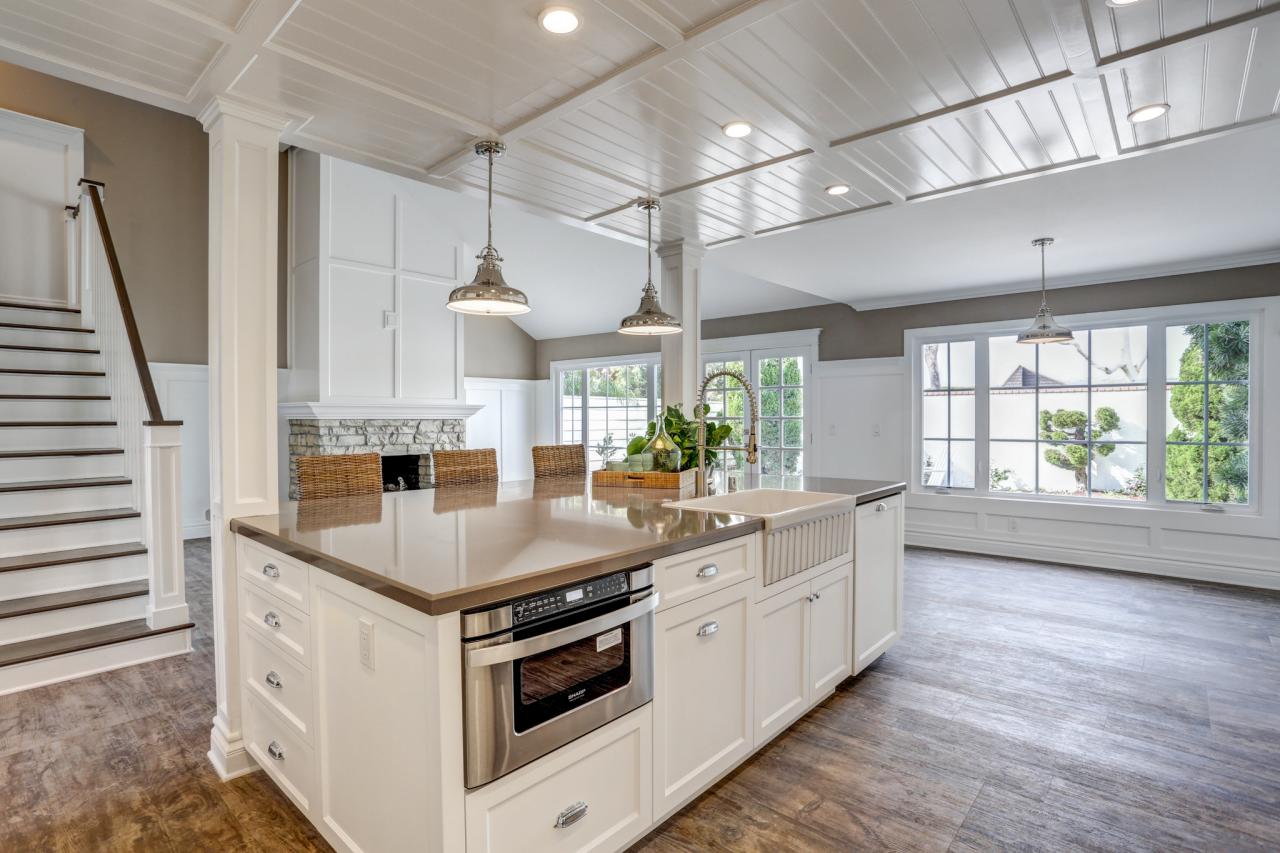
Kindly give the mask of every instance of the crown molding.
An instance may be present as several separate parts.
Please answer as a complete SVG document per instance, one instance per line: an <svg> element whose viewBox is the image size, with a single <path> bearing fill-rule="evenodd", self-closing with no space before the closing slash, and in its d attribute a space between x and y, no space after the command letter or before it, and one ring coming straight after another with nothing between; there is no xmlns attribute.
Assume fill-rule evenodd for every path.
<svg viewBox="0 0 1280 853"><path fill-rule="evenodd" d="M293 118L283 113L267 110L238 99L234 99L223 95L213 96L196 117L206 132L220 118L227 116L238 118L278 132L283 132L293 122Z"/></svg>
<svg viewBox="0 0 1280 853"><path fill-rule="evenodd" d="M1055 289L1102 284L1109 284L1153 278L1245 267L1280 262L1280 248L1258 252L1160 265L1113 270L1106 272L1052 279L1047 282L1047 289ZM859 311L867 311L1030 292L1040 289L1038 281L1021 281L1008 284L934 292L908 296L861 300L849 300L847 304Z"/></svg>
<svg viewBox="0 0 1280 853"><path fill-rule="evenodd" d="M400 401L389 403L353 402L283 402L279 404L280 416L295 419L337 420L342 419L380 420L385 419L465 419L481 410L485 406L447 403Z"/></svg>

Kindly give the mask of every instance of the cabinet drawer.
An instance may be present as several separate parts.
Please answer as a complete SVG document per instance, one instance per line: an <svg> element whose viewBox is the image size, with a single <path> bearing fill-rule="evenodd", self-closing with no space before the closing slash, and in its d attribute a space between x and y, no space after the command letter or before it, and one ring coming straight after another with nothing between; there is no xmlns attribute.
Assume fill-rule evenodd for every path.
<svg viewBox="0 0 1280 853"><path fill-rule="evenodd" d="M654 561L655 586L661 593L662 609L671 607L755 576L759 552L759 534L752 534L710 546Z"/></svg>
<svg viewBox="0 0 1280 853"><path fill-rule="evenodd" d="M246 748L253 758L294 801L304 812L309 810L315 790L316 768L314 753L288 724L262 704L251 694L247 694L244 703L244 733Z"/></svg>
<svg viewBox="0 0 1280 853"><path fill-rule="evenodd" d="M247 691L256 696L294 727L300 736L310 744L311 740L313 713L313 703L310 671L298 664L294 658L259 638L257 632L244 630L241 652L241 671Z"/></svg>
<svg viewBox="0 0 1280 853"><path fill-rule="evenodd" d="M652 818L652 707L647 705L468 795L466 801L467 853L506 853L520 851L589 853L620 850L648 829Z"/></svg>
<svg viewBox="0 0 1280 853"><path fill-rule="evenodd" d="M240 536L238 540L238 564L240 576L266 589L303 612L309 612L308 577L308 567Z"/></svg>
<svg viewBox="0 0 1280 853"><path fill-rule="evenodd" d="M654 709L655 750L654 763L654 815L659 820L689 800L753 749L752 583L744 582L664 611L656 616L656 675Z"/></svg>
<svg viewBox="0 0 1280 853"><path fill-rule="evenodd" d="M240 597L242 624L251 632L264 639L273 647L284 652L304 667L309 667L309 620L306 614L252 585L244 585Z"/></svg>

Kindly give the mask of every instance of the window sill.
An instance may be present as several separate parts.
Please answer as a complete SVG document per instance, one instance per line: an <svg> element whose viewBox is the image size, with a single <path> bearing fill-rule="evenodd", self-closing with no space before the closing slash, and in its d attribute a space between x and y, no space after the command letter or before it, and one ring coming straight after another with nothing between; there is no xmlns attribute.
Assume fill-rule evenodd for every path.
<svg viewBox="0 0 1280 853"><path fill-rule="evenodd" d="M1033 505L1080 508L1094 507L1110 511L1117 509L1136 512L1167 512L1216 517L1231 517L1250 518L1261 517L1261 510L1256 503L1244 505L1209 505L1189 503L1156 503L1101 499L1084 499L1053 496L999 494L995 493L980 494L971 489L956 489L945 491L915 487L908 491L910 496L949 498L989 501L1013 505ZM1221 510L1207 510L1204 506L1222 506Z"/></svg>

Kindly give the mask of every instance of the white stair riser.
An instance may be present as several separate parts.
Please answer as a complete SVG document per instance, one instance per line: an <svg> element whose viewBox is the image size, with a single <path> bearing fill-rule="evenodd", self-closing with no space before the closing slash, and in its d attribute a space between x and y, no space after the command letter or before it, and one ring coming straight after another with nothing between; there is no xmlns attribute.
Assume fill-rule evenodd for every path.
<svg viewBox="0 0 1280 853"><path fill-rule="evenodd" d="M110 400L0 400L0 407L4 407L4 420L112 420L112 406Z"/></svg>
<svg viewBox="0 0 1280 853"><path fill-rule="evenodd" d="M0 450L60 449L114 447L120 446L117 426L108 427L0 427Z"/></svg>
<svg viewBox="0 0 1280 853"><path fill-rule="evenodd" d="M42 329L25 329L0 326L0 344L34 345L56 347L96 348L96 335L91 333L58 331Z"/></svg>
<svg viewBox="0 0 1280 853"><path fill-rule="evenodd" d="M40 686L189 652L190 648L189 631L175 631L70 654L65 654L17 665L0 668L0 696Z"/></svg>
<svg viewBox="0 0 1280 853"><path fill-rule="evenodd" d="M142 527L140 516L106 521L84 522L0 531L0 557L40 553L57 550L141 541Z"/></svg>
<svg viewBox="0 0 1280 853"><path fill-rule="evenodd" d="M56 352L33 350L17 350L0 348L0 368L28 368L48 370L69 370L82 371L102 369L102 360L99 354Z"/></svg>
<svg viewBox="0 0 1280 853"><path fill-rule="evenodd" d="M0 601L72 590L88 587L143 579L147 577L146 554L26 569L0 573Z"/></svg>
<svg viewBox="0 0 1280 853"><path fill-rule="evenodd" d="M114 508L135 505L133 485L113 485L82 488L51 489L38 491L0 492L0 518L5 518L26 515L55 513Z"/></svg>
<svg viewBox="0 0 1280 853"><path fill-rule="evenodd" d="M136 619L144 618L147 601L146 595L127 598L7 618L0 619L0 646L9 643L18 642Z"/></svg>
<svg viewBox="0 0 1280 853"><path fill-rule="evenodd" d="M0 394L105 394L109 393L105 377L81 376L68 376L29 374L8 374L0 373Z"/></svg>
<svg viewBox="0 0 1280 853"><path fill-rule="evenodd" d="M26 482L40 480L119 476L124 474L124 454L113 454L100 456L65 456L0 459L0 482Z"/></svg>
<svg viewBox="0 0 1280 853"><path fill-rule="evenodd" d="M48 325L73 326L81 325L81 315L73 313L63 312L33 308L15 308L0 306L0 322Z"/></svg>

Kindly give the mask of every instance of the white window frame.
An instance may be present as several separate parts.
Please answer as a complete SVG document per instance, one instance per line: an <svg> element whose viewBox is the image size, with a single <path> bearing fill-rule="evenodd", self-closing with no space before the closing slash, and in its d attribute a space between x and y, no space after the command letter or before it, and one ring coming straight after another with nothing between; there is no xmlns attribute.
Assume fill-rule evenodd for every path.
<svg viewBox="0 0 1280 853"><path fill-rule="evenodd" d="M1096 497L1011 493L990 490L989 338L1015 335L1027 326L1027 319L906 330L904 338L910 404L911 441L908 448L909 493L919 495L963 495L1005 501L1059 502L1134 509L1204 512L1251 516L1261 515L1264 499L1264 411L1266 406L1262 371L1268 314L1280 312L1280 297L1259 298L1058 316L1059 322L1070 328L1095 330L1131 326L1147 326L1147 499L1140 502ZM1166 390L1165 329L1170 326L1239 321L1250 321L1250 371L1248 380L1250 413L1249 452L1249 502L1245 504L1212 504L1166 500L1165 493ZM922 441L922 379L921 348L924 344L975 340L975 484L973 488L928 488L920 484Z"/></svg>
<svg viewBox="0 0 1280 853"><path fill-rule="evenodd" d="M645 354L552 361L548 367L552 384L552 395L555 424L554 434L556 443L564 443L562 417L561 376L564 371L584 370L584 389L580 429L583 446L590 447L588 389L586 371L592 368L637 365L647 365L649 378L648 387L648 408L650 422L655 418L655 403L657 387L655 381L656 367L661 364L661 353L647 353Z"/></svg>
<svg viewBox="0 0 1280 853"><path fill-rule="evenodd" d="M818 360L821 328L701 340L701 361L700 382L707 363L741 359L746 364L753 387L757 384L760 360L793 356L800 356L806 365L802 375L803 401L804 442L802 448L806 478L816 476L813 466L818 460L819 448L816 426L820 414L815 385L813 381L815 366ZM759 475L760 462L747 466L747 473Z"/></svg>

